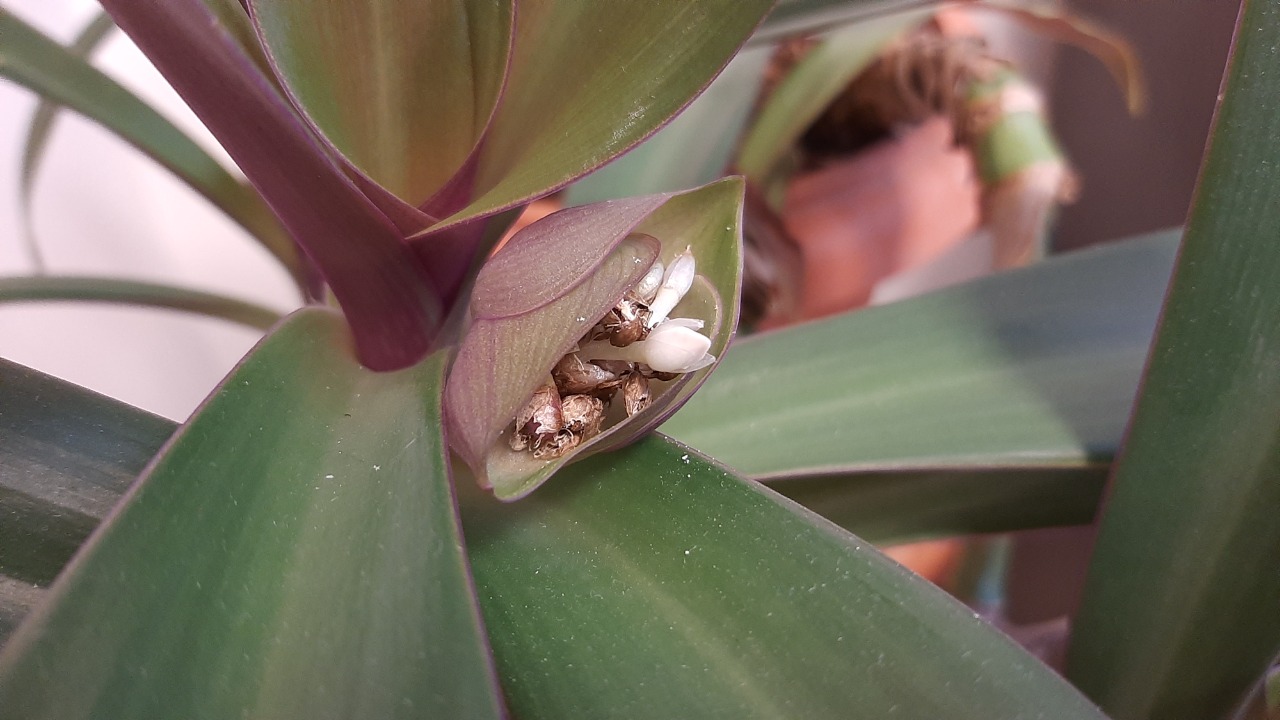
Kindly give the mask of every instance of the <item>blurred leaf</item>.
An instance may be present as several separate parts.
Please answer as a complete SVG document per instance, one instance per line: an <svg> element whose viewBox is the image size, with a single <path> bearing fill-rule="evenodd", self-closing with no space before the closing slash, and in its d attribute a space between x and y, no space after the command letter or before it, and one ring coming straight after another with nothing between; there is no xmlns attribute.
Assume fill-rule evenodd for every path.
<svg viewBox="0 0 1280 720"><path fill-rule="evenodd" d="M1109 466L1103 462L1084 465L961 469L947 468L875 472L793 478L781 477L767 482L769 487L878 546L947 536L1002 533L1051 527L1089 524L1095 517Z"/></svg>
<svg viewBox="0 0 1280 720"><path fill-rule="evenodd" d="M448 2L384 0L373 2L249 0L252 14L276 69L299 106L327 139L362 173L411 205L423 204L463 166L484 133L500 97L510 50L514 5L513 0Z"/></svg>
<svg viewBox="0 0 1280 720"><path fill-rule="evenodd" d="M30 719L48 717L497 717L502 713L462 551L439 423L439 396L445 357L436 354L417 367L395 373L370 373L349 356L350 338L337 315L321 310L301 311L256 349L168 445L0 654L0 717Z"/></svg>
<svg viewBox="0 0 1280 720"><path fill-rule="evenodd" d="M278 225L257 194L239 182L193 141L158 113L120 85L88 64L84 59L43 35L0 7L0 75L24 86L52 101L72 109L101 124L164 166L243 227L296 276L300 261L292 243L282 235Z"/></svg>
<svg viewBox="0 0 1280 720"><path fill-rule="evenodd" d="M880 17L915 9L936 7L942 4L941 0L779 0L776 7L765 20L750 41L751 46L773 43L793 37L833 31L848 25L872 23Z"/></svg>
<svg viewBox="0 0 1280 720"><path fill-rule="evenodd" d="M1128 109L1134 116L1145 112L1148 94L1140 63L1133 48L1125 38L1057 6L1036 6L1021 0L981 0L980 6L997 11L1014 20L1030 31L1054 41L1075 46L1101 61L1113 77L1124 94Z"/></svg>
<svg viewBox="0 0 1280 720"><path fill-rule="evenodd" d="M273 310L248 302L211 293L171 286L110 278L63 276L37 276L33 277L0 277L0 303L65 301L114 303L179 310L240 323L259 330L267 330L280 320L281 315Z"/></svg>
<svg viewBox="0 0 1280 720"><path fill-rule="evenodd" d="M32 116L24 145L20 173L19 196L19 209L23 225L24 239L30 259L38 272L45 272L45 264L32 221L32 197L36 178L57 115L62 106L42 96ZM67 48L68 54L82 59L89 57L116 26L105 12L99 11Z"/></svg>
<svg viewBox="0 0 1280 720"><path fill-rule="evenodd" d="M476 162L474 178L459 176L473 202L445 220L447 226L518 204L563 186L639 143L681 110L725 66L771 5L773 0L653 0L631 3L577 2L532 2L519 5L510 69L499 108L485 137Z"/></svg>
<svg viewBox="0 0 1280 720"><path fill-rule="evenodd" d="M0 573L16 578L0 589L0 616L10 589L24 598L33 594L18 582L49 584L175 428L170 421L8 361L0 360L0 495Z"/></svg>
<svg viewBox="0 0 1280 720"><path fill-rule="evenodd" d="M941 591L886 558L861 541L761 487L728 474L691 451L659 436L615 453L596 456L565 469L552 484L520 503L505 505L461 488L464 526L484 615L508 702L520 718L841 718L858 717L979 718L1014 717L1101 718L1100 714L1061 679Z"/></svg>
<svg viewBox="0 0 1280 720"><path fill-rule="evenodd" d="M353 183L268 80L236 38L200 0L102 0L105 7L216 136L324 276L352 326L360 358L370 369L400 369L424 357L443 321L443 292L436 288L392 221Z"/></svg>
<svg viewBox="0 0 1280 720"><path fill-rule="evenodd" d="M703 320L712 343L709 352L719 357L728 345L736 319L736 302L741 280L741 180L727 179L690 192L623 199L563 210L523 229L487 262L478 276L471 302L472 323L465 333L449 378L445 404L449 420L451 442L482 483L502 499L517 499L533 490L573 457L625 444L665 419L706 377L710 367L687 374L659 391L656 386L652 405L555 460L535 460L530 453L512 451L500 436L551 370L650 268L657 257L667 264L689 247L702 277L671 315Z"/></svg>
<svg viewBox="0 0 1280 720"><path fill-rule="evenodd" d="M706 184L724 175L755 100L763 72L773 52L769 46L740 52L703 93L668 125L635 148L574 184L568 189L565 204L571 206L642 194L673 191Z"/></svg>
<svg viewBox="0 0 1280 720"><path fill-rule="evenodd" d="M764 478L860 471L1042 467L1078 467L1112 456L1121 436L1175 252L1175 234L1163 234L1062 256L1029 268L1006 273L921 297L746 338L736 343L702 390L662 430L751 476Z"/></svg>
<svg viewBox="0 0 1280 720"><path fill-rule="evenodd" d="M933 10L927 9L889 15L848 27L824 39L803 58L777 87L762 107L742 143L735 165L753 183L765 186L779 163L804 132L851 81L869 65L889 43L906 31L932 16Z"/></svg>
<svg viewBox="0 0 1280 720"><path fill-rule="evenodd" d="M1280 1L1252 0L1243 4L1225 82L1182 249L1125 446L1112 483L1070 651L1069 670L1079 685L1117 718L1208 718L1224 716L1263 673L1280 648L1280 572L1276 572L1280 549L1280 365L1280 248L1276 232L1280 221L1280 85Z"/></svg>

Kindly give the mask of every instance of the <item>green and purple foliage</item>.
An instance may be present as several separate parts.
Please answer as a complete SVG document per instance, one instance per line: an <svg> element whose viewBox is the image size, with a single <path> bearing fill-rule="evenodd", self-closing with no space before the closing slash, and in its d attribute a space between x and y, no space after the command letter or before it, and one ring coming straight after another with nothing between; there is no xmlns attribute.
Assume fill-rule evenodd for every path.
<svg viewBox="0 0 1280 720"><path fill-rule="evenodd" d="M742 268L740 179L570 208L531 225L492 250L518 209L633 149L691 103L757 29L773 3L758 0L102 0L106 9L206 123L253 185L244 189L135 98L57 44L0 10L0 73L104 122L175 171L274 251L313 303L276 325L181 428L0 364L0 580L51 586L0 651L0 719L123 717L775 718L788 717L1104 718L1088 697L956 601L884 557L848 527L873 540L1089 523L1144 377L1071 653L1070 679L1117 718L1210 717L1229 712L1279 648L1276 411L1280 246L1273 242L1280 145L1273 76L1280 13L1274 0L1247 0L1196 204L1147 373L1142 372L1176 247L1170 235L1065 258L914 300L730 344L737 324ZM576 350L672 370L644 403L550 460L511 450L503 434L560 362ZM663 310L642 321L650 338L683 334L692 355L664 366L635 346L585 336L637 295ZM768 37L919 3L791 1L777 9ZM263 323L251 308L218 306L209 312Z"/></svg>

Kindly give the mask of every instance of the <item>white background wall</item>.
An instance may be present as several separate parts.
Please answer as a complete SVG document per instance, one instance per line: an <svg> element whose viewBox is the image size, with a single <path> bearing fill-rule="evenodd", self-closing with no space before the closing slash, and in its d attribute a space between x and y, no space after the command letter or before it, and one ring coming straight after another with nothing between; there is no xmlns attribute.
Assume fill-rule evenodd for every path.
<svg viewBox="0 0 1280 720"><path fill-rule="evenodd" d="M231 295L285 311L299 302L285 273L236 226L143 155L94 124L66 111L58 120L36 188L33 216L50 273L96 275L169 283ZM223 321L168 311L81 303L0 305L0 356L50 373L174 419L184 419L259 337L256 331ZM0 79L0 276L29 274L33 269L22 246L18 201L19 169L27 129L36 101L30 91ZM220 150L187 109L122 33L115 32L96 54L96 64L146 99L220 156ZM98 9L95 0L2 0L6 8L62 42L70 41Z"/></svg>

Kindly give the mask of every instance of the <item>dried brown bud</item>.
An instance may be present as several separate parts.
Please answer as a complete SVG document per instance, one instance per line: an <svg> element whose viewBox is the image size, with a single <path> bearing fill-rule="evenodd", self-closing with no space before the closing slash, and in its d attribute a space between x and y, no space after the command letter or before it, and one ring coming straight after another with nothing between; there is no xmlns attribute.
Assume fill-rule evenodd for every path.
<svg viewBox="0 0 1280 720"><path fill-rule="evenodd" d="M582 441L599 434L604 417L604 404L600 399L587 395L572 395L565 398L562 405L564 430L578 436Z"/></svg>
<svg viewBox="0 0 1280 720"><path fill-rule="evenodd" d="M609 342L616 347L625 347L646 337L648 333L648 327L647 323L650 313L643 305L630 298L623 298L605 319L604 324Z"/></svg>
<svg viewBox="0 0 1280 720"><path fill-rule="evenodd" d="M641 373L632 373L627 375L623 383L622 390L625 410L628 417L635 415L649 406L651 402L648 380Z"/></svg>
<svg viewBox="0 0 1280 720"><path fill-rule="evenodd" d="M547 444L553 442L564 426L561 398L553 383L547 383L536 390L529 401L517 414L514 431L509 441L513 450L522 450L528 447L537 450Z"/></svg>
<svg viewBox="0 0 1280 720"><path fill-rule="evenodd" d="M613 372L596 364L582 361L576 354L568 354L559 361L552 372L557 388L564 395L610 393L621 384L619 373Z"/></svg>
<svg viewBox="0 0 1280 720"><path fill-rule="evenodd" d="M680 376L680 373L655 371L647 365L642 363L637 363L635 366L636 372L646 378L661 381L668 381L673 380Z"/></svg>

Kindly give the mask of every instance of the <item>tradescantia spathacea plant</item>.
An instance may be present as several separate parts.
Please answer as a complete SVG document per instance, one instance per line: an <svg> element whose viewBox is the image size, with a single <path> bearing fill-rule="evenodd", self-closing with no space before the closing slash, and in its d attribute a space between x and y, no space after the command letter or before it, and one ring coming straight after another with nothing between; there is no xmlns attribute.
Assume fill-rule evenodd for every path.
<svg viewBox="0 0 1280 720"><path fill-rule="evenodd" d="M1103 460L1117 447L1173 254L1168 237L1059 261L926 298L757 338L731 350L741 282L740 180L571 208L522 229L493 252L513 210L632 148L691 101L759 25L769 2L108 0L103 4L222 142L255 190L180 151L183 141L107 79L6 13L0 13L5 74L114 127L209 197L286 263L305 296L341 307L308 306L276 326L176 433L166 423L5 365L0 427L2 579L52 586L0 651L0 718L129 717L1104 717L1077 690L962 606L775 489L877 539L1087 522L1096 508ZM1193 414L1159 411L1162 396L1179 402L1208 347L1239 373L1210 372L1206 386L1264 418L1275 403L1266 319L1276 296L1262 281L1277 256L1251 242L1267 209L1248 199L1275 182L1274 96L1253 80L1275 55L1276 3L1246 2L1218 135L1191 223L1181 284L1232 297L1232 277L1256 290L1233 326L1196 315L1215 298L1174 302L1138 412L1158 419L1138 426L1103 540L1080 629L1072 640L1070 678L1115 717L1154 717L1175 706L1205 717L1232 707L1280 644L1264 606L1272 586L1250 580L1277 542L1265 522L1268 438L1216 437ZM1199 456L1235 462L1240 492L1179 510L1151 499L1170 467L1153 463L1166 435L1187 466ZM1130 526L1226 538L1237 573L1212 587L1178 582L1196 546L1123 542ZM854 10L916 3L784 2L758 38ZM1205 248L1225 236L1234 274L1216 283ZM1185 474L1186 497L1209 492L1213 463ZM127 485L125 497L61 572L63 563ZM664 429L694 446L649 432L705 387ZM1238 613L1226 621L1204 610L1226 600ZM744 479L701 449L775 488Z"/></svg>

